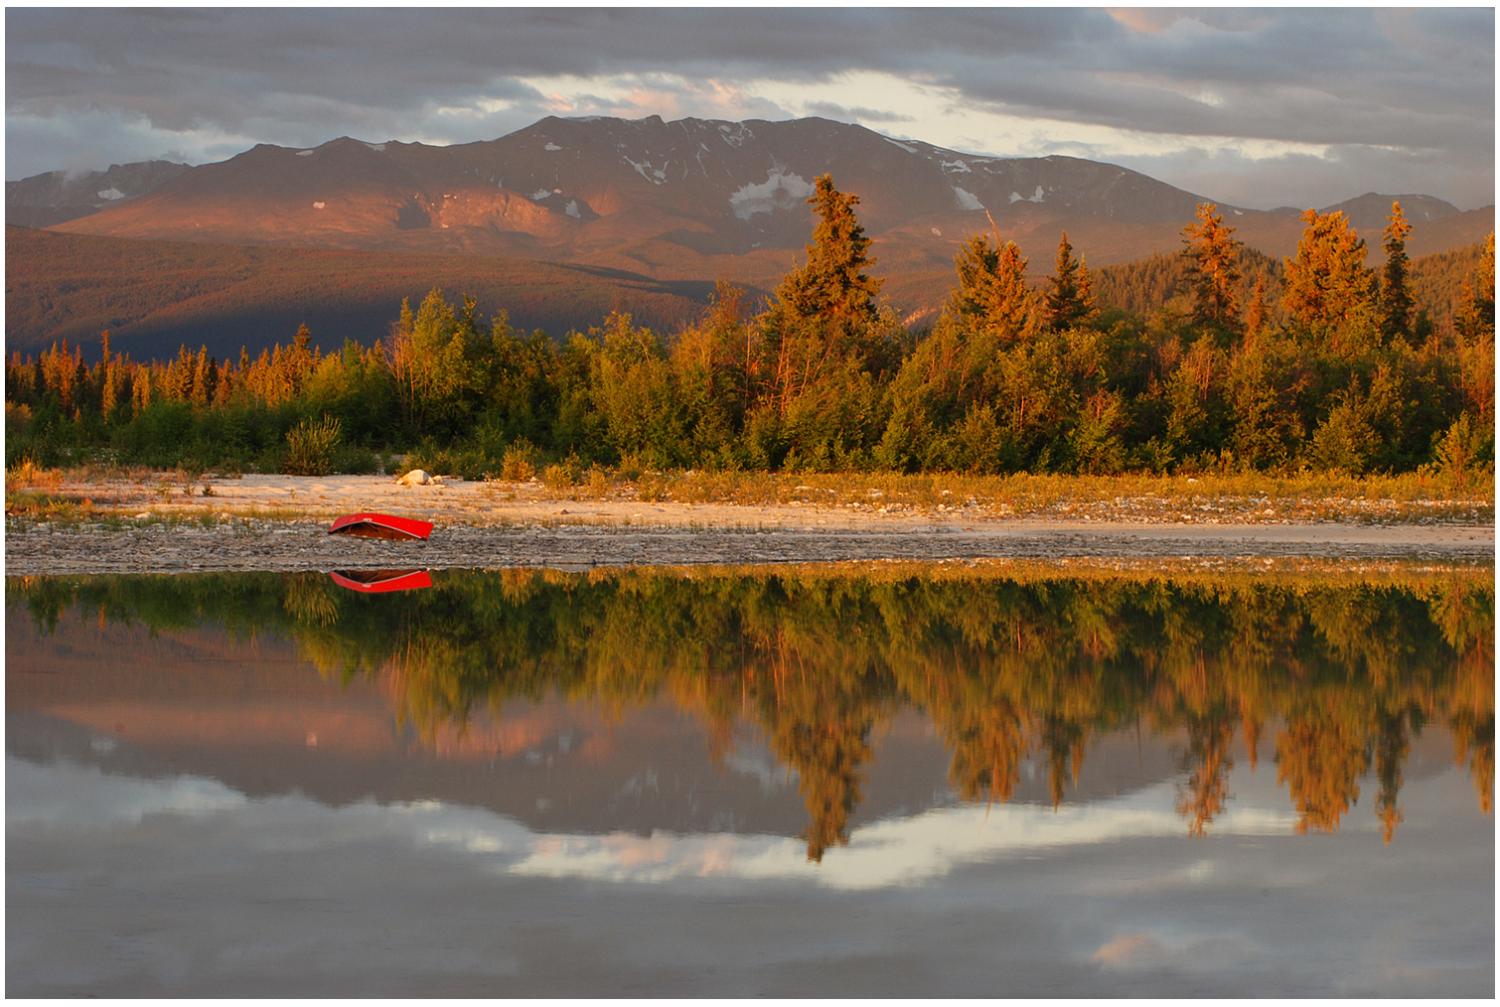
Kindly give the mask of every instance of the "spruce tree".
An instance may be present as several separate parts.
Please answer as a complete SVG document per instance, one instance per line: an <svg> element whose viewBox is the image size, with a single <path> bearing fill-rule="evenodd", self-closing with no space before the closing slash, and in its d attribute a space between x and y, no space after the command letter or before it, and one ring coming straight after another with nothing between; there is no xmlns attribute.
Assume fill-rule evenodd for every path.
<svg viewBox="0 0 1500 1007"><path fill-rule="evenodd" d="M1086 255L1080 255L1078 281L1078 292L1079 300L1083 310L1079 318L1080 323L1090 321L1097 313L1097 305L1094 297L1093 286L1093 277L1087 265Z"/></svg>
<svg viewBox="0 0 1500 1007"><path fill-rule="evenodd" d="M1026 281L1027 263L1014 242L1005 242L997 247L982 235L976 235L963 246L954 261L959 283L949 300L948 314L972 328L995 337L1002 345L1015 342L1031 335L1035 327L1035 298Z"/></svg>
<svg viewBox="0 0 1500 1007"><path fill-rule="evenodd" d="M212 401L216 374L214 361L209 356L206 346L200 346L200 350L195 360L189 397L193 405L205 409Z"/></svg>
<svg viewBox="0 0 1500 1007"><path fill-rule="evenodd" d="M1265 272L1257 273L1256 281L1244 317L1244 325L1246 336L1252 338L1258 335L1264 327L1267 319L1266 286L1266 279Z"/></svg>
<svg viewBox="0 0 1500 1007"><path fill-rule="evenodd" d="M1240 278L1237 262L1241 243L1232 237L1234 229L1225 225L1214 203L1201 203L1196 208L1197 223L1183 228L1184 255L1190 260L1187 274L1193 295L1194 306L1192 318L1194 325L1215 327L1230 333L1239 327L1239 314L1236 291Z"/></svg>
<svg viewBox="0 0 1500 1007"><path fill-rule="evenodd" d="M847 327L874 321L876 315L875 299L881 283L866 272L874 261L869 254L870 242L853 209L860 203L859 196L838 192L830 174L823 174L816 179L814 194L806 201L814 207L819 220L811 243L806 246L807 262L784 278L776 292L778 303L796 317L805 318L819 317Z"/></svg>
<svg viewBox="0 0 1500 1007"><path fill-rule="evenodd" d="M150 373L148 367L142 366L136 370L132 385L132 417L137 418L150 407L152 399Z"/></svg>
<svg viewBox="0 0 1500 1007"><path fill-rule="evenodd" d="M101 415L106 424L113 418L118 405L119 387L119 369L115 360L110 360L103 365L103 381L101 391Z"/></svg>
<svg viewBox="0 0 1500 1007"><path fill-rule="evenodd" d="M1369 305L1373 277L1365 265L1366 247L1340 210L1325 215L1310 209L1301 216L1306 225L1295 258L1286 260L1283 305L1289 320L1308 326L1340 325Z"/></svg>
<svg viewBox="0 0 1500 1007"><path fill-rule="evenodd" d="M1091 282L1085 265L1073 257L1073 249L1064 230L1061 235L1056 257L1054 274L1049 280L1049 288L1045 298L1045 316L1047 328L1054 331L1070 328L1086 320L1094 312L1091 300Z"/></svg>
<svg viewBox="0 0 1500 1007"><path fill-rule="evenodd" d="M1479 263L1474 272L1464 280L1463 296L1459 305L1455 322L1458 334L1466 341L1474 341L1486 336L1493 341L1495 330L1495 236L1493 230L1487 238Z"/></svg>
<svg viewBox="0 0 1500 1007"><path fill-rule="evenodd" d="M1393 201L1390 217L1384 233L1384 246L1387 257L1380 288L1379 301L1380 330L1383 340L1387 343L1402 337L1412 342L1412 325L1413 301L1409 285L1409 260L1405 250L1405 240L1412 228L1405 218L1399 201Z"/></svg>

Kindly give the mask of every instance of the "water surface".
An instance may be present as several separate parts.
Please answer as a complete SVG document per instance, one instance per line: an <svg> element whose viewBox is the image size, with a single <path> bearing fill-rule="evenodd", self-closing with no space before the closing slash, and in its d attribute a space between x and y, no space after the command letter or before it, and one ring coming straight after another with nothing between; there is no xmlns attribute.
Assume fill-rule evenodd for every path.
<svg viewBox="0 0 1500 1007"><path fill-rule="evenodd" d="M10 579L7 583L7 994L771 994L775 995L1490 994L1494 978L1493 591L1491 570L1147 575L1042 566L880 564L749 570L435 572L427 590L366 597L315 573Z"/></svg>

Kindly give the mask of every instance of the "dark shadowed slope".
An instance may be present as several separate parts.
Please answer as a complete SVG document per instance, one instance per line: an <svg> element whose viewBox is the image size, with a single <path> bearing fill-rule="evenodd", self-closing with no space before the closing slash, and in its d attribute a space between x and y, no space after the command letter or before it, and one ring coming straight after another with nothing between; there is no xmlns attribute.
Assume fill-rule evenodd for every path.
<svg viewBox="0 0 1500 1007"><path fill-rule="evenodd" d="M350 337L367 344L386 334L404 296L416 302L433 286L476 297L483 316L506 308L514 325L555 333L599 323L611 310L625 310L650 325L672 328L699 314L712 284L708 282L661 281L600 268L491 257L321 249L252 247L104 238L7 227L6 341L10 350L34 350L62 337L92 347L105 327L111 330L115 348L142 358L174 353L180 343L206 346L220 357L286 340L305 321L319 345L331 350Z"/></svg>

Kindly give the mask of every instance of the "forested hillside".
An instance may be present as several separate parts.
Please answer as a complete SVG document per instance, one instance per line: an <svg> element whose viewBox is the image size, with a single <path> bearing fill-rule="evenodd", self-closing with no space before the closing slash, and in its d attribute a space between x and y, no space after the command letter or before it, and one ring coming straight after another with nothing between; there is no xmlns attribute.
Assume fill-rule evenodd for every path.
<svg viewBox="0 0 1500 1007"><path fill-rule="evenodd" d="M106 346L100 360L87 364L77 347L62 343L36 357L13 354L7 370L7 464L27 456L43 464L97 457L156 465L226 466L307 472L374 467L374 451L413 450L430 465L474 477L501 471L507 459L556 460L576 474L590 464L709 469L1083 472L1323 469L1354 473L1435 467L1460 474L1492 464L1494 420L1494 246L1414 267L1404 250L1412 228L1396 203L1374 254L1341 212L1306 212L1296 255L1277 265L1244 250L1223 214L1205 202L1183 229L1184 253L1095 276L1064 233L1045 281L1016 245L993 233L973 235L961 248L942 312L930 329L912 330L886 305L855 195L840 192L825 174L809 199L817 222L805 255L762 307L726 283L693 322L664 332L617 311L561 339L519 330L504 313L486 318L474 299L432 291L416 308L404 303L387 338L322 354L305 328L287 345L227 360L203 347L184 346L173 361L143 363Z"/></svg>

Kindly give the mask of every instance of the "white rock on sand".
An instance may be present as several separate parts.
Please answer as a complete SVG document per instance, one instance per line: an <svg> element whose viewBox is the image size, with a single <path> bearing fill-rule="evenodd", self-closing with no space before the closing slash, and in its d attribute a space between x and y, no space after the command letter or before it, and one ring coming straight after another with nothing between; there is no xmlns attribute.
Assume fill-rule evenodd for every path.
<svg viewBox="0 0 1500 1007"><path fill-rule="evenodd" d="M398 484L405 486L426 485L434 481L432 478L425 470L419 469L413 469L402 476L397 480Z"/></svg>

